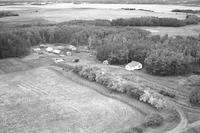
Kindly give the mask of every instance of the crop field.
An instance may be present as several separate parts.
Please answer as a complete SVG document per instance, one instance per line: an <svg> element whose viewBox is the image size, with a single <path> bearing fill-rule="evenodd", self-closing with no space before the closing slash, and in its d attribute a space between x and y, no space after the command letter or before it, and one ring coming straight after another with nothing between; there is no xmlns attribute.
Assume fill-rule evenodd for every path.
<svg viewBox="0 0 200 133"><path fill-rule="evenodd" d="M59 75L54 71L47 68L40 68L13 74L0 75L0 117L1 115L0 125L1 133L12 132L18 133L33 132L53 132L66 133L66 131L76 133L80 132L89 133L100 133L107 132L112 133L117 131L122 128L136 125L143 122L144 116L132 108L125 104L113 99L106 97L87 87L78 84L72 81L67 80L63 77Z"/></svg>

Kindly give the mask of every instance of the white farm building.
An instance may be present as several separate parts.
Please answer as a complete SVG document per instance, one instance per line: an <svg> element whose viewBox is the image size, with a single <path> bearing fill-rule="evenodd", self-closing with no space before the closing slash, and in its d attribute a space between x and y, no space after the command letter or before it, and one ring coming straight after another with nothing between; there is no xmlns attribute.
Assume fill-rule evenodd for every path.
<svg viewBox="0 0 200 133"><path fill-rule="evenodd" d="M125 66L125 69L129 71L130 71L142 69L142 64L139 62L133 61L129 63Z"/></svg>

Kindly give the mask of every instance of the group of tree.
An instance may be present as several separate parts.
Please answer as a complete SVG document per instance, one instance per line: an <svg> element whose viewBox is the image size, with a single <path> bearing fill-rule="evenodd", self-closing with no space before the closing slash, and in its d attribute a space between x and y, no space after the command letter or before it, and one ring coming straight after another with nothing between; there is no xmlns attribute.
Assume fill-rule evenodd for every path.
<svg viewBox="0 0 200 133"><path fill-rule="evenodd" d="M200 22L200 18L194 15L187 15L185 19L183 20L178 19L174 18L166 18L150 17L144 17L134 18L122 19L124 18L116 19L112 20L111 25L114 26L159 26L174 27L178 27L194 24L198 24Z"/></svg>
<svg viewBox="0 0 200 133"><path fill-rule="evenodd" d="M175 9L171 11L174 12L179 12L186 13L199 14L200 12L200 10L196 10L186 9Z"/></svg>
<svg viewBox="0 0 200 133"><path fill-rule="evenodd" d="M200 22L200 18L198 16L194 15L187 15L185 19L169 18L150 17L138 17L128 18L126 19L122 18L110 20L104 20L100 19L92 20L74 20L66 22L61 23L58 25L86 25L103 26L158 26L175 27L179 27L188 25L197 24Z"/></svg>
<svg viewBox="0 0 200 133"><path fill-rule="evenodd" d="M9 11L0 11L0 18L5 17L14 16L18 16L20 15Z"/></svg>

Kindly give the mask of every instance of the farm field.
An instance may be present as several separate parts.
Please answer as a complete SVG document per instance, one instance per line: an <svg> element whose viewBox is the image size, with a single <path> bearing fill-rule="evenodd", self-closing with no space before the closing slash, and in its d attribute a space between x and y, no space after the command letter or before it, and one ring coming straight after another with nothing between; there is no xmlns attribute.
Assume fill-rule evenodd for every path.
<svg viewBox="0 0 200 133"><path fill-rule="evenodd" d="M115 132L123 127L127 127L139 124L144 118L142 114L136 110L123 103L118 101L104 96L87 87L78 84L72 81L68 80L61 76L51 69L45 68L40 68L32 70L3 75L0 76L0 92L1 96L0 98L1 102L0 106L1 122L0 126L1 130L1 133L10 132L22 133L29 132L56 132L63 133L67 131L75 133L79 132L96 133L108 132L110 133Z"/></svg>

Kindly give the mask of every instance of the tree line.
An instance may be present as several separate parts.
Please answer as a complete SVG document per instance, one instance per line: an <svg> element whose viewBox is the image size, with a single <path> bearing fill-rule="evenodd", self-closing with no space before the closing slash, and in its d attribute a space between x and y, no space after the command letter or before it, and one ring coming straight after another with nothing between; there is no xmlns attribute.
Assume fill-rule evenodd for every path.
<svg viewBox="0 0 200 133"><path fill-rule="evenodd" d="M200 64L200 38L194 37L186 37L180 36L172 37L168 37L168 35L163 36L155 35L157 36L150 35L150 32L136 28L128 27L117 27L97 26L89 25L85 26L79 25L58 25L56 26L49 26L21 28L3 31L0 32L0 58L15 57L20 57L29 54L31 46L37 45L43 43L61 43L75 45L73 46L87 45L89 48L97 50L97 59L101 61L108 60L112 64L125 64L133 60L141 62L149 73L159 75L178 75L187 73L191 72L191 64Z"/></svg>

